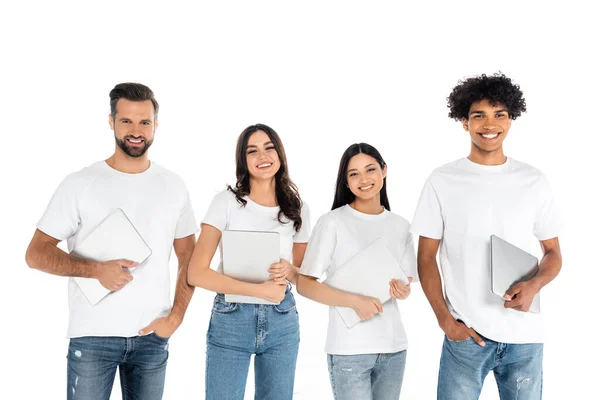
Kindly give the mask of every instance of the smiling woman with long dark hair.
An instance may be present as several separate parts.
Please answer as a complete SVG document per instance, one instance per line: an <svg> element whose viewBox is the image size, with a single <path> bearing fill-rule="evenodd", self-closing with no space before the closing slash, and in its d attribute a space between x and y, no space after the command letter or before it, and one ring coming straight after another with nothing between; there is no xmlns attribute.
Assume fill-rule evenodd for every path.
<svg viewBox="0 0 600 400"><path fill-rule="evenodd" d="M338 290L318 282L319 278L325 274L332 276L356 255L376 242L384 245L376 248L390 254L409 277L416 277L416 259L408 221L396 214L391 213L387 193L387 165L378 150L366 143L356 143L347 148L340 161L332 210L320 218L310 239L298 280L298 292L306 297L330 306L329 323L326 345L332 390L336 399L343 400L363 399L384 400L399 399L406 358L407 341L399 310L395 299L406 299L410 293L410 286L396 279L389 281L390 299L382 304L378 299ZM334 307L351 307L362 320L357 324L349 328ZM356 279L365 279L380 266L375 262L368 265L360 265L361 273Z"/></svg>
<svg viewBox="0 0 600 400"><path fill-rule="evenodd" d="M295 301L291 291L291 283L295 283L310 233L309 209L301 200L297 188L290 179L284 147L277 133L265 124L248 126L239 136L236 149L236 184L215 196L202 222L202 230L188 269L188 284L216 292L207 338L206 381L206 400L243 399L251 355L255 354L256 399L292 400L296 360L299 343L299 324ZM280 233L280 262L266 267L273 279L259 284L240 281L224 275L222 261L215 272L209 267L224 230L266 231ZM266 305L226 302L224 294L258 297L279 305Z"/></svg>

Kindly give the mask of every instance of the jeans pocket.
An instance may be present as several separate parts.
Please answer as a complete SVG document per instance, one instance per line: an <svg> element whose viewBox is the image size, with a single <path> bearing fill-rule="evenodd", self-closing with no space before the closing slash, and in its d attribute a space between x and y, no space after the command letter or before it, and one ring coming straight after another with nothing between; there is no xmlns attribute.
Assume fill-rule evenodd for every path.
<svg viewBox="0 0 600 400"><path fill-rule="evenodd" d="M213 307L213 312L224 314L230 313L238 309L239 303L226 302L224 295L218 293L214 300Z"/></svg>
<svg viewBox="0 0 600 400"><path fill-rule="evenodd" d="M448 342L452 343L459 344L470 342L469 341L473 338L470 336L463 340L454 340L450 339L447 335L445 336L448 341Z"/></svg>
<svg viewBox="0 0 600 400"><path fill-rule="evenodd" d="M159 335L154 332L153 332L148 335L152 335L154 336L160 340L165 342L169 340L169 338L163 337Z"/></svg>
<svg viewBox="0 0 600 400"><path fill-rule="evenodd" d="M291 291L288 291L285 296L283 300L278 305L274 305L274 310L280 313L287 313L291 311L296 309L296 303L293 295Z"/></svg>

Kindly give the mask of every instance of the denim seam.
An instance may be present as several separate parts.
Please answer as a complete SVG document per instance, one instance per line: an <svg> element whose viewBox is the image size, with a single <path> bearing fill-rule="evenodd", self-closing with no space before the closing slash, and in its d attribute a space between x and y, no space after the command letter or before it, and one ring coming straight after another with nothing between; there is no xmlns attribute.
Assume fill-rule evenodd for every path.
<svg viewBox="0 0 600 400"><path fill-rule="evenodd" d="M329 369L330 378L332 389L334 400L337 400L337 394L335 384L334 373L333 371L334 367L333 360L333 356L329 354L326 356L328 357Z"/></svg>
<svg viewBox="0 0 600 400"><path fill-rule="evenodd" d="M120 364L119 368L121 383L123 398L123 400L127 400L129 399L127 385L127 379L125 379L124 372Z"/></svg>

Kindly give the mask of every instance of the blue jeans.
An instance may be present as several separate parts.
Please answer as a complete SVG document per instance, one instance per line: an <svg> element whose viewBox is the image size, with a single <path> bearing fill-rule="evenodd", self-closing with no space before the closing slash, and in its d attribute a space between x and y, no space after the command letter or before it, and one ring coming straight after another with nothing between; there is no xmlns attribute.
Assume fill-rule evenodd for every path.
<svg viewBox="0 0 600 400"><path fill-rule="evenodd" d="M123 400L158 400L162 398L168 354L168 339L160 337L153 333L146 336L126 337L86 337L74 338L70 340L67 358L67 400L109 400L117 368L119 369Z"/></svg>
<svg viewBox="0 0 600 400"><path fill-rule="evenodd" d="M328 354L328 364L333 394L335 400L399 400L406 359L406 350L402 352L379 354L345 355L334 355Z"/></svg>
<svg viewBox="0 0 600 400"><path fill-rule="evenodd" d="M235 303L227 303L222 294L216 294L207 335L206 380L206 400L243 400L251 355L255 354L254 364L255 376L255 399L264 400L279 400L292 399L296 362L300 338L298 315L294 298L289 287L283 300L278 306Z"/></svg>
<svg viewBox="0 0 600 400"><path fill-rule="evenodd" d="M543 344L513 344L499 343L482 337L485 342L486 346L481 348L471 337L464 341L453 341L445 337L441 357L438 384L438 400L465 400L478 399L483 385L484 380L490 371L494 371L495 378L498 386L500 399L540 400L542 395L542 370Z"/></svg>

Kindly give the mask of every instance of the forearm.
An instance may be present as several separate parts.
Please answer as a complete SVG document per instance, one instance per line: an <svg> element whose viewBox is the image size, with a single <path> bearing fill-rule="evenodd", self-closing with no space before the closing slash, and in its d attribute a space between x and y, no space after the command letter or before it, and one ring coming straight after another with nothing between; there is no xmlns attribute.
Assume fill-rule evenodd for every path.
<svg viewBox="0 0 600 400"><path fill-rule="evenodd" d="M209 268L199 268L195 269L191 269L188 273L188 284L218 293L229 294L234 294L247 296L260 297L258 284L249 283L237 280L217 272Z"/></svg>
<svg viewBox="0 0 600 400"><path fill-rule="evenodd" d="M330 287L319 282L315 279L302 275L298 275L298 281L297 288L299 293L303 296L325 305L332 306L352 307L353 301L356 295L338 290Z"/></svg>
<svg viewBox="0 0 600 400"><path fill-rule="evenodd" d="M288 278L288 281L294 285L298 285L297 284L299 273L300 267L296 267L294 264L293 267L295 270L295 274L294 274Z"/></svg>
<svg viewBox="0 0 600 400"><path fill-rule="evenodd" d="M187 280L188 268L188 262L179 265L174 301L171 314L181 320L183 320L186 311L193 295L195 287L189 284Z"/></svg>
<svg viewBox="0 0 600 400"><path fill-rule="evenodd" d="M32 268L55 275L64 276L94 278L97 276L97 272L100 266L98 263L73 257L51 243L39 243L34 246L30 245L26 254L26 262Z"/></svg>
<svg viewBox="0 0 600 400"><path fill-rule="evenodd" d="M538 291L552 281L557 276L561 269L562 265L562 259L559 251L552 250L545 253L540 262L538 271L532 280L536 285L538 287Z"/></svg>
<svg viewBox="0 0 600 400"><path fill-rule="evenodd" d="M445 300L443 296L442 284L437 262L434 258L432 259L418 258L418 270L421 286L436 316L439 325L442 326L448 318L453 318L449 311Z"/></svg>

